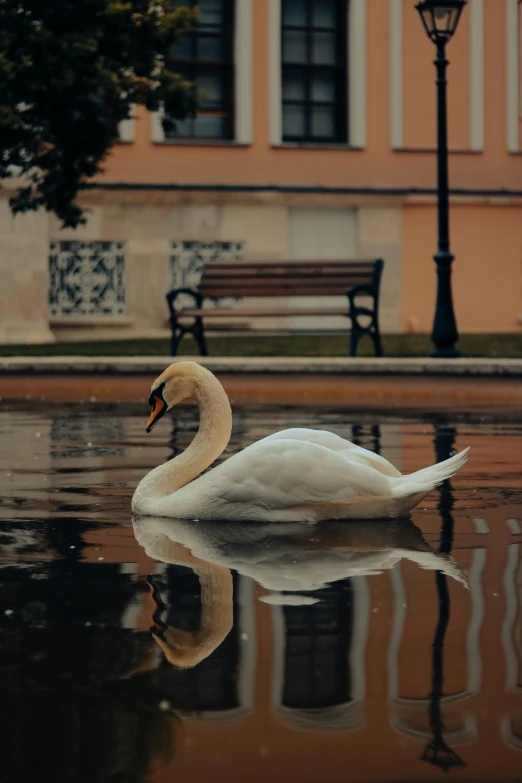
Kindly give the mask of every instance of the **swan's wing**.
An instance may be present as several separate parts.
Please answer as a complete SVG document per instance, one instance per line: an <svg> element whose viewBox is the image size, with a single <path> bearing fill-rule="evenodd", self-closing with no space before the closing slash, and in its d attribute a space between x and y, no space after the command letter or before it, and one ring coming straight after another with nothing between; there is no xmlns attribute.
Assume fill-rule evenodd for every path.
<svg viewBox="0 0 522 783"><path fill-rule="evenodd" d="M370 466L386 476L397 478L402 475L388 460L331 432L304 428L291 428L273 434L264 438L262 442L284 439L298 440L324 446L332 451L349 452L349 457L351 461Z"/></svg>
<svg viewBox="0 0 522 783"><path fill-rule="evenodd" d="M266 508L279 509L305 504L348 502L357 499L375 497L390 497L391 491L388 479L373 467L351 460L349 453L332 450L320 444L295 439L267 438L234 455L202 478L212 485L211 496L235 503L247 503Z"/></svg>

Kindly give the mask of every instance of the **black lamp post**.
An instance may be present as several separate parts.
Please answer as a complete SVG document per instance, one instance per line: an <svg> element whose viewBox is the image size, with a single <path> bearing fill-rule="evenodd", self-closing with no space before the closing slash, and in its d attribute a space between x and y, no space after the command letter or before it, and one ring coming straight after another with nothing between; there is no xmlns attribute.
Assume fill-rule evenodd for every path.
<svg viewBox="0 0 522 783"><path fill-rule="evenodd" d="M446 73L448 62L446 55L446 45L455 33L461 14L467 0L424 0L416 5L429 38L437 45L437 56L435 63L437 70L438 151L437 155L438 171L438 251L434 258L437 265L437 302L432 334L432 340L435 346L430 353L431 357L452 358L460 356L460 352L456 345L459 339L453 305L451 286L451 267L454 257L450 252L449 229L449 194L448 171L447 118L447 84Z"/></svg>

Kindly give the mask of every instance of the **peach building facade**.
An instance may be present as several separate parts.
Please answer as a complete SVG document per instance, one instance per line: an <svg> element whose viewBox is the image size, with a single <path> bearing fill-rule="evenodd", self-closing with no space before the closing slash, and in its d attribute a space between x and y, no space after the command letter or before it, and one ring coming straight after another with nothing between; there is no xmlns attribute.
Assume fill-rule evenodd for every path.
<svg viewBox="0 0 522 783"><path fill-rule="evenodd" d="M385 258L380 321L383 332L430 332L435 302L436 198L434 48L423 30L412 0L345 0L317 4L303 0L229 0L202 4L204 33L180 61L207 91L200 119L182 124L177 136L165 137L160 117L139 108L121 129L120 139L96 184L80 199L88 209L88 223L76 231L64 230L46 213L10 218L7 183L0 192L0 265L4 282L0 294L0 341L12 343L68 339L167 335L166 293L177 281L193 283L193 265L219 258L270 259ZM469 0L449 49L449 117L451 213L455 308L460 332L516 332L522 327L522 4L517 0ZM254 328L343 329L343 319L307 320L294 317L254 322Z"/></svg>

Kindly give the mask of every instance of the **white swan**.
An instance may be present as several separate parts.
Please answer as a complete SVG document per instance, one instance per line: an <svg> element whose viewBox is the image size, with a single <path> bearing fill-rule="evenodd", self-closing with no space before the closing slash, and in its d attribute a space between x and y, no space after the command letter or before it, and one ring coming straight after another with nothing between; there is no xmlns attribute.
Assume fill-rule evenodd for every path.
<svg viewBox="0 0 522 783"><path fill-rule="evenodd" d="M270 435L231 457L208 473L199 476L223 451L231 438L232 416L228 398L221 384L209 370L194 362L179 361L171 365L153 383L149 399L152 409L147 426L148 432L167 411L185 399L194 397L200 410L200 427L192 443L181 455L153 470L142 479L133 496L132 507L133 513L157 516L219 520L315 522L328 519L369 518L391 518L405 516L436 486L454 474L466 461L469 448L441 463L404 477L385 459L330 432L308 429L289 429Z"/></svg>

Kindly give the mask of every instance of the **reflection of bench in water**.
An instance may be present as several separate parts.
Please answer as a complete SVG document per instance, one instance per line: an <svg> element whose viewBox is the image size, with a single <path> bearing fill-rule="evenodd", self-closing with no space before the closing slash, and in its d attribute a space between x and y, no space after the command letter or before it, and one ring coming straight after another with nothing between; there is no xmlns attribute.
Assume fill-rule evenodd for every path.
<svg viewBox="0 0 522 783"><path fill-rule="evenodd" d="M337 582L313 593L314 597L320 598L319 602L310 606L273 606L274 648L274 674L272 696L272 706L286 721L297 727L332 730L354 730L362 726L362 703L364 696L364 655L368 622L369 596L365 579L358 577Z"/></svg>

